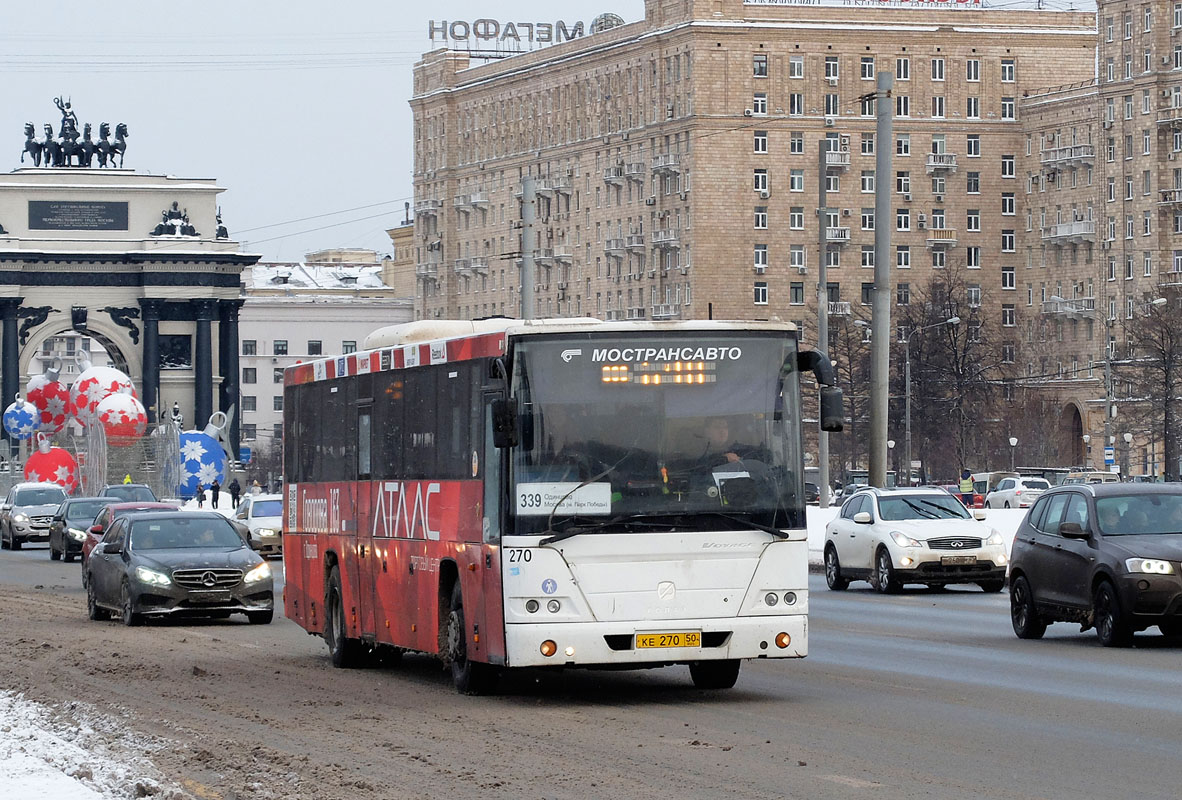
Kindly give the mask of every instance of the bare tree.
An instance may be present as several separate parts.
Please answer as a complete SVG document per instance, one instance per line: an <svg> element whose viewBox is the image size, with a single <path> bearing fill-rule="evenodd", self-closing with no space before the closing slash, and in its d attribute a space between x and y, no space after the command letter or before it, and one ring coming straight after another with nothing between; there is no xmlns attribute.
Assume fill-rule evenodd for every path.
<svg viewBox="0 0 1182 800"><path fill-rule="evenodd" d="M865 430L869 411L870 361L869 326L858 314L831 320L829 356L834 363L837 380L844 392L849 423L845 432L839 437L830 437L831 455L838 458L838 468L830 473L844 484L848 482L846 469L862 467L868 457L868 438L865 434L859 435L859 430Z"/></svg>
<svg viewBox="0 0 1182 800"><path fill-rule="evenodd" d="M1125 324L1126 341L1129 347L1128 357L1114 362L1115 374L1120 381L1130 384L1132 402L1125 406L1131 418L1155 439L1162 442L1166 480L1179 480L1181 471L1179 460L1182 450L1182 433L1179 429L1182 418L1182 314L1182 298L1176 291L1172 298L1162 298L1144 303L1141 312Z"/></svg>

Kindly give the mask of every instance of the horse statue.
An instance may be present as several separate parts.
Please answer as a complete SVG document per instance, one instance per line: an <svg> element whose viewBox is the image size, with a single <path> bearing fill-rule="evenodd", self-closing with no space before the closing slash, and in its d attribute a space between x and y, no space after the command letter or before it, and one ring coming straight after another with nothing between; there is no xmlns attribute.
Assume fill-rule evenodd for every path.
<svg viewBox="0 0 1182 800"><path fill-rule="evenodd" d="M34 166L40 166L43 146L41 142L37 141L35 137L35 125L30 122L25 124L24 129L26 140L21 156L21 163L24 163L26 153L30 155Z"/></svg>
<svg viewBox="0 0 1182 800"><path fill-rule="evenodd" d="M96 149L95 144L91 137L92 127L90 123L85 123L82 140L78 144L76 152L78 159L78 166L86 168L91 168Z"/></svg>
<svg viewBox="0 0 1182 800"><path fill-rule="evenodd" d="M99 128L99 138L95 146L99 167L106 167L108 163L108 159L112 156L111 144L109 140L110 132L110 127L108 123L102 121Z"/></svg>
<svg viewBox="0 0 1182 800"><path fill-rule="evenodd" d="M47 167L59 167L63 166L63 152L61 144L54 139L53 128L51 124L45 124L44 129L46 136L42 144L43 158Z"/></svg>
<svg viewBox="0 0 1182 800"><path fill-rule="evenodd" d="M111 146L111 155L112 167L114 167L114 159L116 152L119 157L119 168L123 168L123 158L127 146L125 139L129 134L128 129L126 124L121 122L116 125L115 136L115 140Z"/></svg>

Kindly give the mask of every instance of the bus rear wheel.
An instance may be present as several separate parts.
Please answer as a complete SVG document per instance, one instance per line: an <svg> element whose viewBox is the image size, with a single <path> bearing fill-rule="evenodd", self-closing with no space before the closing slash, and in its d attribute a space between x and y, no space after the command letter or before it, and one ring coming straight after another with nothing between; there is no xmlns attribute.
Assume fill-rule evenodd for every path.
<svg viewBox="0 0 1182 800"><path fill-rule="evenodd" d="M455 688L462 694L471 695L487 694L494 689L499 676L495 668L490 665L469 660L467 653L467 638L461 589L458 580L452 590L450 598L450 607L447 619L445 655L448 661Z"/></svg>
<svg viewBox="0 0 1182 800"><path fill-rule="evenodd" d="M339 567L334 565L330 573L326 593L325 605L326 613L325 627L323 636L329 648L333 666L340 668L355 668L363 665L363 652L361 642L347 637L347 633Z"/></svg>
<svg viewBox="0 0 1182 800"><path fill-rule="evenodd" d="M703 689L730 689L735 685L740 670L741 662L737 659L711 661L691 662L689 666L691 678L696 688Z"/></svg>

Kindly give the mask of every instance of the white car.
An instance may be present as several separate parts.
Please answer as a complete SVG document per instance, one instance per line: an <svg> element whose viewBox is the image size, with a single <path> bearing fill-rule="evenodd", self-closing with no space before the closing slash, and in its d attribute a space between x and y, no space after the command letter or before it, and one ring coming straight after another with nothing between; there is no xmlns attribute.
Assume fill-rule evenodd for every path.
<svg viewBox="0 0 1182 800"><path fill-rule="evenodd" d="M1051 488L1049 482L1041 478L1015 478L1011 477L1002 479L993 491L988 494L985 500L985 508L1029 508L1043 492Z"/></svg>
<svg viewBox="0 0 1182 800"><path fill-rule="evenodd" d="M985 592L998 592L1004 589L1008 559L1002 534L981 523L984 512L969 513L958 499L941 489L865 489L852 494L842 505L839 515L827 524L824 549L826 581L830 590L846 590L851 580L865 580L882 593L895 593L905 584L914 583L937 587L958 583L977 583Z"/></svg>
<svg viewBox="0 0 1182 800"><path fill-rule="evenodd" d="M231 519L247 529L251 547L262 555L282 555L283 544L282 537L282 496L278 494L265 494L251 495L247 494L241 501Z"/></svg>

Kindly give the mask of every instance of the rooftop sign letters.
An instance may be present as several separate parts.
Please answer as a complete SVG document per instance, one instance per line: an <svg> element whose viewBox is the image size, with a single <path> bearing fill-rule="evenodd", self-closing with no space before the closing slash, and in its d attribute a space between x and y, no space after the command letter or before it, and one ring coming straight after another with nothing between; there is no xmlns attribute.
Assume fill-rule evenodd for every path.
<svg viewBox="0 0 1182 800"><path fill-rule="evenodd" d="M933 8L952 9L980 9L984 7L982 0L743 0L743 5L764 6L778 6L847 7Z"/></svg>
<svg viewBox="0 0 1182 800"><path fill-rule="evenodd" d="M527 45L559 43L584 36L584 25L582 21L571 24L561 21L553 23L537 22L504 22L486 18L471 21L429 21L429 35L432 42L440 40L446 44L459 44L466 47L485 45L496 48L519 48L523 43Z"/></svg>

